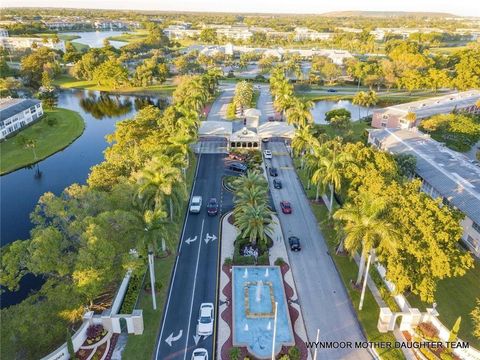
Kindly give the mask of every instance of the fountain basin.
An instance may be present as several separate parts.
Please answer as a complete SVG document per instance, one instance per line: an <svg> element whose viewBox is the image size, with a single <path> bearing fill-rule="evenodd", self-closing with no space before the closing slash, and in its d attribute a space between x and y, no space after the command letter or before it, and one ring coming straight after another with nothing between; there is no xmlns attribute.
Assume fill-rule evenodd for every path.
<svg viewBox="0 0 480 360"><path fill-rule="evenodd" d="M295 342L280 268L276 266L233 266L232 271L232 300L233 312L232 316L233 324L233 346L245 346L251 354L260 359L271 359L274 322L275 301L277 303L277 317L275 341L275 354L279 353L282 346L293 346Z"/></svg>

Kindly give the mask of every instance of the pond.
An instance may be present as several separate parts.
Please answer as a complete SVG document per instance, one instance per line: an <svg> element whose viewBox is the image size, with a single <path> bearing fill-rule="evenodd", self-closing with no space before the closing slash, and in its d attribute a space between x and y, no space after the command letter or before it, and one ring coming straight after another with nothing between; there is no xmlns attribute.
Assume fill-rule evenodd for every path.
<svg viewBox="0 0 480 360"><path fill-rule="evenodd" d="M351 112L352 121L358 121L362 117L367 116L367 109L370 115L375 108L370 108L369 110L365 107L359 106L352 104L350 100L328 101L323 100L315 103L312 113L314 118L314 122L318 124L328 124L325 121L325 113L331 110L343 108Z"/></svg>
<svg viewBox="0 0 480 360"><path fill-rule="evenodd" d="M69 35L73 35L80 36L80 38L72 40L72 41L90 46L92 48L98 48L103 47L104 38L105 39L112 36L117 36L125 33L122 31L93 31L91 32L67 32L61 34ZM127 44L127 42L115 41L110 41L111 45L116 48L119 48Z"/></svg>
<svg viewBox="0 0 480 360"><path fill-rule="evenodd" d="M48 191L58 194L65 188L74 183L84 184L92 166L99 163L103 160L103 151L108 145L105 139L106 135L114 131L116 122L124 119L133 117L139 108L154 102L147 97L120 96L84 90L72 90L61 91L58 97L58 107L66 108L78 112L83 118L86 124L85 131L75 142L65 149L38 163L41 176L36 178L34 168L24 168L0 177L0 219L1 223L0 236L2 246L18 239L27 239L32 226L29 216L41 195ZM34 282L33 277L25 277L22 282L20 292L12 293L6 292L1 295L2 308L21 301L27 295L30 288L38 287L38 281Z"/></svg>

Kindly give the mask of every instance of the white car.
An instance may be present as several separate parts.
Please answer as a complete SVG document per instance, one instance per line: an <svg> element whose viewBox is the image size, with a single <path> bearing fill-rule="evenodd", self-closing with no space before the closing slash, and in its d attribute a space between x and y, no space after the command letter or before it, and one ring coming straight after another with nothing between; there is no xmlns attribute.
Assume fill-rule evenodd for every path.
<svg viewBox="0 0 480 360"><path fill-rule="evenodd" d="M199 213L201 209L202 203L202 197L200 196L193 196L190 204L190 208L189 209L190 213Z"/></svg>
<svg viewBox="0 0 480 360"><path fill-rule="evenodd" d="M195 349L192 354L191 360L208 360L208 352L206 349L202 348L197 348L199 349Z"/></svg>
<svg viewBox="0 0 480 360"><path fill-rule="evenodd" d="M214 312L214 308L213 303L202 303L200 307L198 322L197 329L197 335L203 336L207 336L212 335L213 331Z"/></svg>
<svg viewBox="0 0 480 360"><path fill-rule="evenodd" d="M265 159L272 159L272 152L269 150L264 150L264 155Z"/></svg>

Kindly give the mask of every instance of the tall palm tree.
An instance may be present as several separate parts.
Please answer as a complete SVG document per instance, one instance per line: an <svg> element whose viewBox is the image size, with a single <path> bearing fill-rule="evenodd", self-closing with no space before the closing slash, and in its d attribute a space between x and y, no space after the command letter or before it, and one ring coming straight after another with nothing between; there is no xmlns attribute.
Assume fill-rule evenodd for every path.
<svg viewBox="0 0 480 360"><path fill-rule="evenodd" d="M301 167L303 170L305 163L305 159L304 155L306 150L320 145L317 139L313 136L312 131L311 125L307 125L303 126L300 126L296 131L293 139L291 144L293 151L296 156L300 156L301 162Z"/></svg>
<svg viewBox="0 0 480 360"><path fill-rule="evenodd" d="M369 193L362 193L353 203L349 203L335 212L334 218L341 221L344 225L343 233L345 233L344 246L352 255L360 250L361 257L356 284L359 285L365 272L365 262L367 255L371 254L371 250L375 250L381 252L386 251L391 252L395 251L395 242L398 237L398 233L391 223L385 220L384 215L386 208L386 201Z"/></svg>
<svg viewBox="0 0 480 360"><path fill-rule="evenodd" d="M360 110L361 112L361 106L366 106L367 98L367 93L363 91L359 91L361 92L357 92L353 98L352 103L358 106L358 116L360 120L361 115Z"/></svg>
<svg viewBox="0 0 480 360"><path fill-rule="evenodd" d="M266 204L260 204L255 206L250 204L246 204L241 212L238 212L235 216L235 226L237 226L243 238L248 238L253 245L259 243L263 246L266 246L267 242L267 235L271 234L272 212Z"/></svg>
<svg viewBox="0 0 480 360"><path fill-rule="evenodd" d="M313 101L307 100L303 100L296 98L291 102L291 107L286 111L287 119L287 123L292 124L299 126L304 126L308 124L313 122L313 117L311 111L314 105Z"/></svg>

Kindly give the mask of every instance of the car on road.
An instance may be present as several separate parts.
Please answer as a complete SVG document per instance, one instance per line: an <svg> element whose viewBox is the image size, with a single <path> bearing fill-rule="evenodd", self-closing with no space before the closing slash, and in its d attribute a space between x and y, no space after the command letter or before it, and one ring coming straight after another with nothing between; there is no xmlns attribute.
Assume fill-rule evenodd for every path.
<svg viewBox="0 0 480 360"><path fill-rule="evenodd" d="M292 213L292 209L291 204L287 201L281 201L280 204L282 211L285 214L290 214Z"/></svg>
<svg viewBox="0 0 480 360"><path fill-rule="evenodd" d="M300 241L298 237L294 236L290 236L288 239L289 244L291 251L300 251L301 249Z"/></svg>
<svg viewBox="0 0 480 360"><path fill-rule="evenodd" d="M278 171L275 167L271 167L270 166L269 171L270 176L275 177L279 176L278 175Z"/></svg>
<svg viewBox="0 0 480 360"><path fill-rule="evenodd" d="M335 89L328 89L327 92L334 93L338 91Z"/></svg>
<svg viewBox="0 0 480 360"><path fill-rule="evenodd" d="M264 155L265 159L272 159L272 154L271 150L264 150Z"/></svg>
<svg viewBox="0 0 480 360"><path fill-rule="evenodd" d="M211 216L213 216L217 215L219 207L219 206L218 202L216 198L210 198L207 204L207 214Z"/></svg>
<svg viewBox="0 0 480 360"><path fill-rule="evenodd" d="M262 142L264 143L268 143L269 142L269 138L262 138Z"/></svg>
<svg viewBox="0 0 480 360"><path fill-rule="evenodd" d="M194 350L192 354L191 360L208 360L208 352L206 349L202 348L198 348Z"/></svg>
<svg viewBox="0 0 480 360"><path fill-rule="evenodd" d="M269 122L271 122L275 121L275 118L273 116L269 116L268 119Z"/></svg>
<svg viewBox="0 0 480 360"><path fill-rule="evenodd" d="M245 164L237 162L233 162L228 165L228 169L233 170L231 171L239 172L243 173L247 171L247 167Z"/></svg>
<svg viewBox="0 0 480 360"><path fill-rule="evenodd" d="M202 204L202 197L200 196L193 196L190 204L190 208L189 209L190 213L200 213Z"/></svg>
<svg viewBox="0 0 480 360"><path fill-rule="evenodd" d="M282 189L282 184L281 180L275 179L273 181L273 185L275 189Z"/></svg>
<svg viewBox="0 0 480 360"><path fill-rule="evenodd" d="M202 303L200 306L198 322L197 329L197 335L204 336L210 336L213 332L214 310L213 303Z"/></svg>

